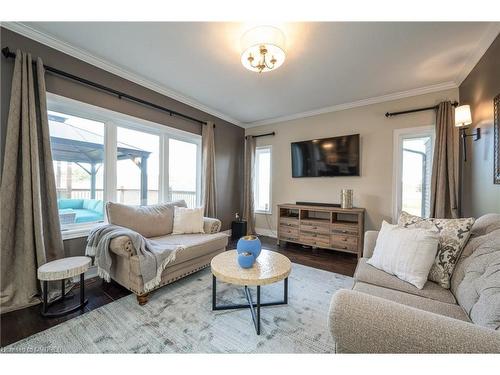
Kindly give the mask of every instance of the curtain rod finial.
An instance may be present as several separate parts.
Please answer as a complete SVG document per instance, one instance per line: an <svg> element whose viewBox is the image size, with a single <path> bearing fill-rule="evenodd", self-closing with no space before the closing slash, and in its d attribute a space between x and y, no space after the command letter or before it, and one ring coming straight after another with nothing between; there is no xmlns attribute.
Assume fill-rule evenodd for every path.
<svg viewBox="0 0 500 375"><path fill-rule="evenodd" d="M1 51L3 52L1 53L5 56L4 57L8 58L9 57L11 53L9 47L4 47Z"/></svg>

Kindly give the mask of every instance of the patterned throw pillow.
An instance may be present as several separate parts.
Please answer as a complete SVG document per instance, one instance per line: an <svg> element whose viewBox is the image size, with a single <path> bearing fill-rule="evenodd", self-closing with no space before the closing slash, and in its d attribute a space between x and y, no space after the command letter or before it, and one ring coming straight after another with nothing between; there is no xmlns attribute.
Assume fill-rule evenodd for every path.
<svg viewBox="0 0 500 375"><path fill-rule="evenodd" d="M475 220L474 218L448 219L438 219L430 218L426 219L412 215L403 211L399 217L398 224L400 227L411 228L420 228L431 229L436 228L439 232L439 240L438 249L434 263L429 274L428 279L437 283L444 288L449 289L451 276L463 249L469 238L472 226Z"/></svg>

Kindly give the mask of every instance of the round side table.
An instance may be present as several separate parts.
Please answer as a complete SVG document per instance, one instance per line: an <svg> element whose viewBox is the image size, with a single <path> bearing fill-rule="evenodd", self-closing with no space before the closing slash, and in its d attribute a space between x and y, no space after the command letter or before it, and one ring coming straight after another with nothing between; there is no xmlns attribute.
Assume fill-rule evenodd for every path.
<svg viewBox="0 0 500 375"><path fill-rule="evenodd" d="M84 273L89 269L91 262L91 258L84 256L80 256L76 257L70 257L61 259L46 263L38 268L38 279L43 281L43 303L41 313L43 317L57 317L65 315L82 308L87 304L88 300L85 299L84 282ZM80 299L79 304L71 306L61 310L50 309L51 306L66 299L65 292L65 279L66 279L80 275ZM48 281L61 280L61 297L50 303L48 303Z"/></svg>

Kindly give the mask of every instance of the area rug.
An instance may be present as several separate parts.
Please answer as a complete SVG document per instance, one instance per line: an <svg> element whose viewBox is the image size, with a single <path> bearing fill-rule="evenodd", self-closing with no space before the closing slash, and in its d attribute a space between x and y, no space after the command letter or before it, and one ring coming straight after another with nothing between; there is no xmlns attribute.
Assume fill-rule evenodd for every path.
<svg viewBox="0 0 500 375"><path fill-rule="evenodd" d="M153 293L145 306L139 306L134 295L130 295L85 314L3 348L5 352L84 353L325 353L334 352L334 343L328 329L328 313L331 297L337 290L352 287L352 278L296 264L293 265L289 281L289 305L261 307L261 336L256 335L249 309L212 312L211 307L211 274L208 268L162 288ZM246 303L243 288L217 282L218 303ZM262 302L283 299L283 282L261 287ZM253 295L255 301L255 289Z"/></svg>

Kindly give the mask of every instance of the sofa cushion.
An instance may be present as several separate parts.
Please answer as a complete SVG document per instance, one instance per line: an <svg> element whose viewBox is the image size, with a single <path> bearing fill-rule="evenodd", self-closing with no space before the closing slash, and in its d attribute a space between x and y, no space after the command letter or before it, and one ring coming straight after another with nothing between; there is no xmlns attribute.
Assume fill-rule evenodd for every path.
<svg viewBox="0 0 500 375"><path fill-rule="evenodd" d="M367 259L365 258L361 258L358 263L355 273L354 278L359 281L387 288L397 290L435 300L456 305L456 301L450 290L446 289L431 281L427 281L422 289L419 289L407 282L401 280L396 277L378 269L366 263Z"/></svg>
<svg viewBox="0 0 500 375"><path fill-rule="evenodd" d="M175 260L168 265L167 269L173 265L189 261L195 258L209 254L215 251L227 247L228 235L225 233L215 233L213 234L173 234L165 236L150 238L158 243L168 246L173 245L182 245L186 247L178 251L176 255ZM139 262L133 260L138 257L132 257L131 262L132 272L140 276Z"/></svg>
<svg viewBox="0 0 500 375"><path fill-rule="evenodd" d="M358 291L389 300L408 306L457 319L470 322L469 318L462 308L456 304L447 303L396 290L381 287L361 282L357 282L353 289Z"/></svg>
<svg viewBox="0 0 500 375"><path fill-rule="evenodd" d="M458 302L469 315L472 321L476 324L493 329L500 330L500 214L488 214L477 219L472 229L470 238L456 267L452 280L451 288L455 295Z"/></svg>
<svg viewBox="0 0 500 375"><path fill-rule="evenodd" d="M89 222L102 221L103 219L103 215L95 211L86 209L75 209L74 212L76 213L75 218L75 223L85 223Z"/></svg>
<svg viewBox="0 0 500 375"><path fill-rule="evenodd" d="M58 208L61 209L79 209L83 208L83 204L84 200L82 199L58 199Z"/></svg>
<svg viewBox="0 0 500 375"><path fill-rule="evenodd" d="M436 282L444 288L450 288L450 280L456 264L467 241L470 235L471 229L474 222L474 218L449 219L423 218L412 215L403 211L398 221L398 225L407 228L416 228L437 229L439 232L439 243L435 261L429 273L429 280Z"/></svg>
<svg viewBox="0 0 500 375"><path fill-rule="evenodd" d="M174 207L187 207L184 200L162 204L146 206L132 206L109 202L106 203L106 210L109 223L131 229L148 238L167 235L172 233L174 213Z"/></svg>
<svg viewBox="0 0 500 375"><path fill-rule="evenodd" d="M101 200L91 199L84 199L83 202L83 208L89 210L94 211L98 213L102 213L103 212L102 207L103 203Z"/></svg>

